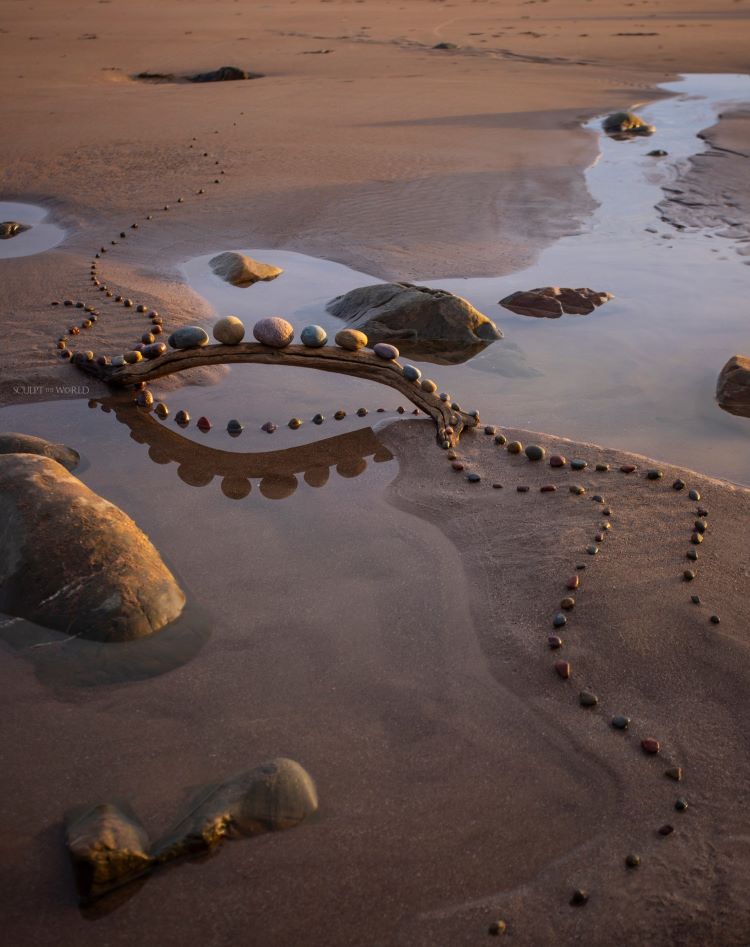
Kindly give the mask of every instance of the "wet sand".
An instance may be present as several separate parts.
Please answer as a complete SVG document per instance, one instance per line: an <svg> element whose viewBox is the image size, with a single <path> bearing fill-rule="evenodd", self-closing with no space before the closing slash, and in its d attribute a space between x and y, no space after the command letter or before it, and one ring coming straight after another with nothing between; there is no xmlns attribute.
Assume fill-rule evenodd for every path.
<svg viewBox="0 0 750 947"><path fill-rule="evenodd" d="M305 482L279 502L256 486L241 503L190 470L190 454L162 458L97 410L83 422L81 401L32 408L51 394L24 390L40 383L79 384L52 349L68 313L49 300L86 296L91 250L169 200L171 209L106 260L110 282L165 312L168 327L205 318L205 303L176 281L178 263L220 243L300 249L386 277L499 274L521 265L589 212L581 171L596 153L594 136L578 127L582 118L641 100L669 72L746 68L747 11L720 1L709 16L696 0L639 5L515 4L484 10L473 4L291 4L250 11L224 2L184 10L173 3L92 4L74 21L48 0L13 17L0 70L9 98L4 196L49 206L72 234L59 250L0 265L7 301L0 399L25 408L24 430L82 447L84 482L129 512L147 532L205 617L187 653L168 667L147 656L128 680L86 680L59 642L32 649L2 647L4 799L0 840L3 930L18 945L145 944L474 944L500 916L517 943L745 944L750 930L746 895L750 866L745 814L749 764L746 733L749 492L666 466L661 482L635 475L557 472L509 456L484 435L464 436L460 453L484 478L474 485L452 471L427 422L400 423L375 433L393 459L370 465L372 441L327 458L345 466L323 489ZM70 806L126 798L155 837L170 822L186 790L283 754L299 760L317 780L320 816L293 831L229 845L216 858L158 874L89 918L79 913L62 841L62 819ZM127 76L142 69L199 70L237 61L268 78L213 87L133 83ZM559 680L546 641L569 574L584 563L582 590L562 636L574 676ZM677 474L701 492L710 523L692 584L681 579L697 505L669 487ZM173 202L196 187L193 135L228 172L207 201ZM114 348L132 339L132 324L111 307L96 330L97 347ZM535 434L550 450L620 464L630 456ZM612 507L612 529L595 558L583 552L600 520L597 489ZM663 741L660 755L646 758L637 745L644 735ZM600 706L586 711L576 701L583 687L598 694ZM612 712L632 716L630 732L611 732ZM584 909L567 904L577 886L592 893ZM345 464L362 452L369 466L356 477ZM630 851L642 855L642 868L628 872L622 861ZM686 769L680 784L662 776L673 762ZM441 39L462 45L456 52L428 48ZM571 481L587 486L581 498L566 492Z"/></svg>

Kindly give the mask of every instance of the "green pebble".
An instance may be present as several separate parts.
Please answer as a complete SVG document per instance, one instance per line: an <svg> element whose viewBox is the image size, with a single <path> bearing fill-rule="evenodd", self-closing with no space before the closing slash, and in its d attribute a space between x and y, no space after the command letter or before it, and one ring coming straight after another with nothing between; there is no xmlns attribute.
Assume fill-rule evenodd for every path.
<svg viewBox="0 0 750 947"><path fill-rule="evenodd" d="M495 443L501 446L505 445L507 443L507 439L505 435L500 433L495 435Z"/></svg>
<svg viewBox="0 0 750 947"><path fill-rule="evenodd" d="M585 469L588 465L586 461L581 459L574 459L570 461L571 469L576 470L581 470Z"/></svg>
<svg viewBox="0 0 750 947"><path fill-rule="evenodd" d="M532 461L541 461L545 456L545 452L544 448L538 445L533 444L526 447L525 452L528 459Z"/></svg>
<svg viewBox="0 0 750 947"><path fill-rule="evenodd" d="M596 463L595 470L599 472L608 472L610 469L610 465L605 463Z"/></svg>
<svg viewBox="0 0 750 947"><path fill-rule="evenodd" d="M578 495L582 495L586 492L584 487L580 485L570 485L569 490L571 494Z"/></svg>

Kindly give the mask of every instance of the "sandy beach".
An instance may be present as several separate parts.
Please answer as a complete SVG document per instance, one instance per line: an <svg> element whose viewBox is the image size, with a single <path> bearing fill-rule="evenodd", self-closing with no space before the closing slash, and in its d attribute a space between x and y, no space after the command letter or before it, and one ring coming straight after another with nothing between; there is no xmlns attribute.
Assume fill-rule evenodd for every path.
<svg viewBox="0 0 750 947"><path fill-rule="evenodd" d="M750 942L750 849L745 828L750 608L750 473L743 475L747 420L727 420L716 450L738 453L725 480L707 476L712 459L679 465L667 434L659 458L523 429L501 397L451 453L436 446L433 421L397 415L405 400L373 383L258 367L258 382L240 384L235 368L195 370L153 383L173 411L167 427L59 357L57 342L84 314L64 300L96 306L100 321L69 344L112 353L132 346L134 316L115 295L163 314L165 338L180 325L210 325L217 312L183 277L186 262L221 249L261 247L340 263L380 280L492 278L521 272L565 237L584 232L597 205L584 176L600 150L591 118L665 98L659 85L685 73L747 73L750 9L742 2L571 0L257 3L100 0L75 6L42 0L31 8L9 3L0 33L5 149L0 200L37 204L66 232L58 247L0 263L5 340L0 357L1 427L66 443L84 458L75 475L143 528L187 594L186 615L150 639L113 645L80 641L0 615L0 682L4 716L0 918L13 944L66 947L92 939L111 945L464 945L486 942L492 930L518 944L741 945ZM61 826L74 805L127 802L155 840L171 822L189 791L280 755L300 761L318 785L320 811L293 830L226 844L216 856L158 871L91 906L79 907ZM750 103L726 109L677 171L657 208L670 238L709 234L739 287L750 275ZM231 443L223 430L232 411L261 422L315 404L328 425L268 436L254 429ZM182 77L228 64L263 74L249 81L193 84ZM215 429L203 438L172 423L180 406L212 415ZM581 427L598 409L596 390L580 387ZM513 440L545 448L542 462L507 452ZM463 401L459 374L450 374L451 392ZM333 410L342 404L348 416L332 429ZM142 72L172 75L172 80L138 80Z"/></svg>

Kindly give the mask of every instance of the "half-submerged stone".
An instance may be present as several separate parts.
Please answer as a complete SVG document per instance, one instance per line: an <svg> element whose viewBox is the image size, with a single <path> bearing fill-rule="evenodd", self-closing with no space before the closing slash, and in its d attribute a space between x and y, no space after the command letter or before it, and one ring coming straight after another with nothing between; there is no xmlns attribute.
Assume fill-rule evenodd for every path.
<svg viewBox="0 0 750 947"><path fill-rule="evenodd" d="M215 70L203 73L195 74L189 77L189 81L199 83L225 81L240 81L264 77L263 74L251 72L247 71L235 66L224 66Z"/></svg>
<svg viewBox="0 0 750 947"><path fill-rule="evenodd" d="M46 457L56 461L70 471L74 470L80 462L80 456L77 451L62 444L50 442L38 437L21 433L9 432L0 434L0 454L32 454Z"/></svg>
<svg viewBox="0 0 750 947"><path fill-rule="evenodd" d="M0 550L0 611L73 636L105 642L120 642L147 636L179 617L186 598L148 538L122 510L97 495L51 458L29 454L7 454L0 457L0 519L4 524L4 541Z"/></svg>
<svg viewBox="0 0 750 947"><path fill-rule="evenodd" d="M473 307L468 301L449 292L404 282L376 284L355 289L330 301L327 306L327 311L366 333L371 342L399 340L426 343L441 341L461 342L468 345L500 339L503 335L491 320Z"/></svg>
<svg viewBox="0 0 750 947"><path fill-rule="evenodd" d="M219 254L211 259L209 264L214 274L233 286L245 288L250 286L259 281L270 281L276 279L284 270L278 267L255 260L238 252L228 251Z"/></svg>
<svg viewBox="0 0 750 947"><path fill-rule="evenodd" d="M16 236L30 228L28 226L15 221L4 221L0 223L0 239L9 239Z"/></svg>
<svg viewBox="0 0 750 947"><path fill-rule="evenodd" d="M72 818L66 828L66 846L72 860L79 894L84 901L94 899L147 873L153 862L148 852L149 842L146 832L141 825L113 804L104 803L85 810Z"/></svg>
<svg viewBox="0 0 750 947"><path fill-rule="evenodd" d="M318 809L317 792L312 778L300 764L290 759L276 758L221 785L205 787L197 793L198 804L190 806L188 815L177 823L176 828L154 847L154 860L159 863L213 850L226 838L246 837L294 827Z"/></svg>
<svg viewBox="0 0 750 947"><path fill-rule="evenodd" d="M517 314L545 318L559 318L564 314L587 315L613 298L613 294L605 291L597 291L587 288L574 289L549 286L513 293L499 301L499 305Z"/></svg>
<svg viewBox="0 0 750 947"><path fill-rule="evenodd" d="M634 113L626 111L614 113L605 118L602 124L603 130L610 136L619 139L627 139L638 136L651 136L656 130L655 126L648 123Z"/></svg>
<svg viewBox="0 0 750 947"><path fill-rule="evenodd" d="M744 417L750 417L750 357L739 355L734 355L727 362L722 369L717 382L716 396L719 406L727 412Z"/></svg>

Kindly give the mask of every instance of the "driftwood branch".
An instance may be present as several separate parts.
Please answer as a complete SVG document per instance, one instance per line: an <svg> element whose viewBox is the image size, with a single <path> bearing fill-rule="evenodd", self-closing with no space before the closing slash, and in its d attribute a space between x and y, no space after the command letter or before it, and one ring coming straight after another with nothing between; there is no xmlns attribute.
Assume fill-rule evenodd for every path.
<svg viewBox="0 0 750 947"><path fill-rule="evenodd" d="M142 382L150 382L164 376L189 369L223 364L252 362L292 367L302 367L345 374L386 385L400 392L436 423L438 441L444 446L456 446L463 429L477 426L478 418L460 410L453 411L450 403L444 402L435 394L422 390L419 383L410 381L403 376L403 368L397 361L385 361L367 349L353 352L336 347L311 348L300 345L291 345L283 349L275 349L256 343L242 343L232 346L217 344L182 350L173 350L158 358L120 367L100 366L94 362L76 363L78 367L113 386L124 387Z"/></svg>

